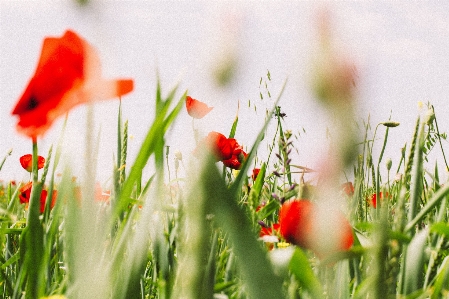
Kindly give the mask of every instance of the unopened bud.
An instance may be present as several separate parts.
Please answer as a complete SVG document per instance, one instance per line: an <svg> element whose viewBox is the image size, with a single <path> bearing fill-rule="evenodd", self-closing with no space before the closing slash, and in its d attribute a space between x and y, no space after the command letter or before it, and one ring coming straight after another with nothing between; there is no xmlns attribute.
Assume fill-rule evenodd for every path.
<svg viewBox="0 0 449 299"><path fill-rule="evenodd" d="M400 123L399 122L389 121L387 122L382 122L381 124L387 127L396 127L400 125Z"/></svg>
<svg viewBox="0 0 449 299"><path fill-rule="evenodd" d="M401 147L401 153L402 157L404 157L405 159L406 147L405 145L402 149Z"/></svg>
<svg viewBox="0 0 449 299"><path fill-rule="evenodd" d="M386 162L386 166L388 171L390 170L392 166L392 162L391 158L388 158Z"/></svg>
<svg viewBox="0 0 449 299"><path fill-rule="evenodd" d="M177 160L183 161L182 160L182 154L178 149L177 152L176 150L174 154L176 159Z"/></svg>

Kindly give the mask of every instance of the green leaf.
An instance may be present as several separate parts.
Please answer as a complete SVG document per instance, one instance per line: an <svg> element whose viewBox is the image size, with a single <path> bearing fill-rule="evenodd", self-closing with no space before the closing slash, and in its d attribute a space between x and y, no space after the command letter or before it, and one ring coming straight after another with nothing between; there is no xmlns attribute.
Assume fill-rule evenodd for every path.
<svg viewBox="0 0 449 299"><path fill-rule="evenodd" d="M449 224L448 224L444 222L438 222L440 223L436 223L432 224L431 229L430 227L431 232L434 232L442 235L446 237L449 237Z"/></svg>
<svg viewBox="0 0 449 299"><path fill-rule="evenodd" d="M234 138L236 131L236 130L238 123L238 115L236 116L231 129L229 136L229 138Z"/></svg>
<svg viewBox="0 0 449 299"><path fill-rule="evenodd" d="M175 107L167 117L166 115L176 92L176 86L171 92L165 101L160 98L160 87L158 82L157 97L157 109L159 112L147 134L145 139L139 151L135 161L131 168L130 172L124 184L120 198L120 202L115 212L119 213L127 207L131 199L131 194L136 183L140 184L141 175L143 169L146 165L150 157L154 153L163 153L163 147L164 143L162 141L166 132L179 113L183 105L187 92L183 94Z"/></svg>
<svg viewBox="0 0 449 299"><path fill-rule="evenodd" d="M411 230L420 221L443 199L449 194L449 185L445 185L445 186L437 191L420 211L406 226L404 230L406 232Z"/></svg>
<svg viewBox="0 0 449 299"><path fill-rule="evenodd" d="M271 200L261 209L257 212L257 216L258 220L262 220L265 219L271 215L276 211L278 210L280 206L280 202L277 200Z"/></svg>
<svg viewBox="0 0 449 299"><path fill-rule="evenodd" d="M446 288L444 289L447 290L447 284L449 273L449 256L446 256L437 272L435 281L431 297L429 298L434 299L441 298L442 294L441 293L445 284Z"/></svg>
<svg viewBox="0 0 449 299"><path fill-rule="evenodd" d="M315 275L307 257L304 253L300 248L296 248L289 265L290 270L299 282L301 286L307 290L310 294L312 298L323 298L323 290L321 285L319 281Z"/></svg>
<svg viewBox="0 0 449 299"><path fill-rule="evenodd" d="M242 274L243 278L248 294L248 298L262 299L283 298L282 283L281 279L274 274L271 264L268 259L265 251L257 239L257 234L253 232L252 226L243 209L237 203L235 194L228 189L215 164L212 157L209 157L202 171L201 179L203 187L204 196L208 199L211 211L214 216L214 222L227 234L230 243L237 258L238 268Z"/></svg>
<svg viewBox="0 0 449 299"><path fill-rule="evenodd" d="M257 178L252 187L249 196L249 202L253 210L257 210L256 209L259 203L259 199L260 195L264 182L265 175L266 169L266 165L264 162L263 164L257 177Z"/></svg>

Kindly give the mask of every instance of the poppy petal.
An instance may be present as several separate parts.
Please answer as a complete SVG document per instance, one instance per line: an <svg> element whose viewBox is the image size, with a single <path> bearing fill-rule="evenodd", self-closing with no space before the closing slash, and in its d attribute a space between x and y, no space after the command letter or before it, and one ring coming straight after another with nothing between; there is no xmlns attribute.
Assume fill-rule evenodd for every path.
<svg viewBox="0 0 449 299"><path fill-rule="evenodd" d="M29 82L24 92L11 113L19 116L17 127L18 131L33 138L44 134L56 118L67 113L71 109L77 105L91 101L112 98L123 95L133 90L133 80L104 80L101 76L101 66L99 57L94 48L74 32L69 30L60 38L48 37L44 39L41 55L34 75Z"/></svg>

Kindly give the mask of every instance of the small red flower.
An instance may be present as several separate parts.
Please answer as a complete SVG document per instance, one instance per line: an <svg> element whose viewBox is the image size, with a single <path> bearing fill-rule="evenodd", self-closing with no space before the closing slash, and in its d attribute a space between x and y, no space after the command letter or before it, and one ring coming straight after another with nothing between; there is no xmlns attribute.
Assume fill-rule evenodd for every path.
<svg viewBox="0 0 449 299"><path fill-rule="evenodd" d="M377 208L377 198L376 193L373 193L370 197L368 201L370 205L374 208ZM379 192L379 200L383 200L384 198L384 196L382 192ZM389 192L385 193L385 197L388 198L390 197Z"/></svg>
<svg viewBox="0 0 449 299"><path fill-rule="evenodd" d="M280 233L288 242L313 251L319 256L323 257L331 253L341 251L348 250L354 242L352 230L351 226L342 213L338 211L332 215L325 219L319 219L320 214L316 205L307 200L291 200L284 203L281 208L279 216L280 229Z"/></svg>
<svg viewBox="0 0 449 299"><path fill-rule="evenodd" d="M19 199L21 204L26 204L27 207L28 205L30 200L32 187L32 182L28 182L28 183L22 186L19 190ZM45 209L46 199L47 199L48 191L44 189L41 193L40 200L40 213L43 213ZM56 202L57 192L55 189L52 194L52 200L49 208L53 208Z"/></svg>
<svg viewBox="0 0 449 299"><path fill-rule="evenodd" d="M94 48L86 41L68 29L62 37L48 37L44 39L41 55L34 75L11 113L18 116L17 130L33 139L45 133L57 117L65 114L75 106L95 100L107 99L121 96L133 91L133 80L106 80L102 78L100 59Z"/></svg>
<svg viewBox="0 0 449 299"><path fill-rule="evenodd" d="M353 182L347 182L341 185L342 188L344 193L348 196L352 196L354 193L354 187L352 183Z"/></svg>
<svg viewBox="0 0 449 299"><path fill-rule="evenodd" d="M252 178L254 182L256 180L258 175L260 171L260 169L258 168L254 168L252 172Z"/></svg>
<svg viewBox="0 0 449 299"><path fill-rule="evenodd" d="M195 99L194 99L187 95L186 100L186 108L189 115L194 118L199 119L203 118L206 115L214 108L208 106L204 103Z"/></svg>
<svg viewBox="0 0 449 299"><path fill-rule="evenodd" d="M25 155L20 157L20 162L23 168L29 172L33 171L32 170L32 156L31 154L27 154ZM45 158L41 156L38 156L38 169L40 169L44 167L45 163Z"/></svg>

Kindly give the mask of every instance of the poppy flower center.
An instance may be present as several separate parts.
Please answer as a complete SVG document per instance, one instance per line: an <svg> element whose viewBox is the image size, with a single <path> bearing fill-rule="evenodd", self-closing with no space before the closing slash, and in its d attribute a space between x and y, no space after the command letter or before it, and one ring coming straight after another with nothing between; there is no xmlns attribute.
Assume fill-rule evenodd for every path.
<svg viewBox="0 0 449 299"><path fill-rule="evenodd" d="M38 106L38 102L35 96L31 96L30 98L27 106L29 107L27 108L31 110L37 107Z"/></svg>

